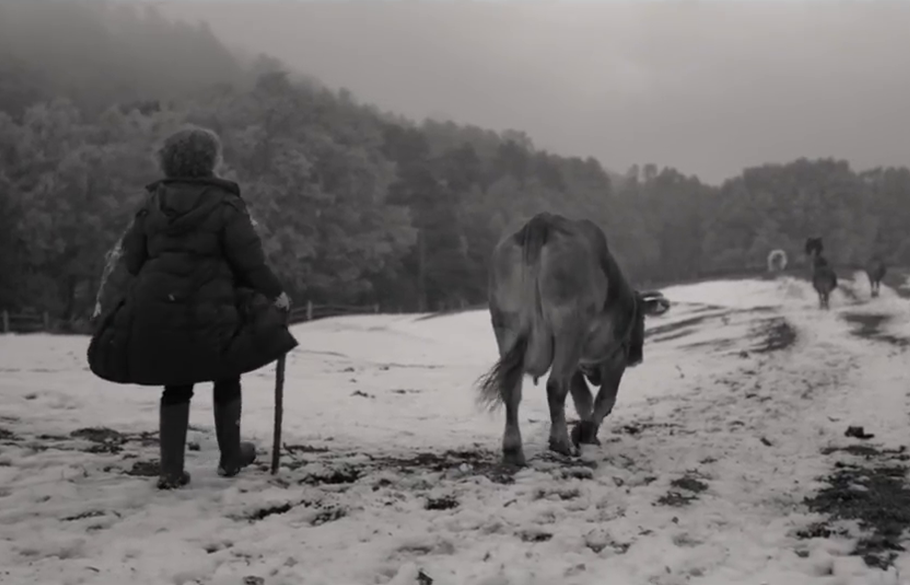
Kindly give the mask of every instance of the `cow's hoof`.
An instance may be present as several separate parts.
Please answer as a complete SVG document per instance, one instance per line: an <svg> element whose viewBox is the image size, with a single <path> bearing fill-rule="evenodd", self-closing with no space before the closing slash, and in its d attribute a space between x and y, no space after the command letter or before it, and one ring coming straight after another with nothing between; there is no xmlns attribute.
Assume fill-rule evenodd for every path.
<svg viewBox="0 0 910 585"><path fill-rule="evenodd" d="M549 449L555 453L569 457L577 457L580 453L579 449L568 440L567 436L565 440L558 440L550 439L549 444Z"/></svg>
<svg viewBox="0 0 910 585"><path fill-rule="evenodd" d="M582 444L595 445L599 446L602 444L597 437L598 430L594 423L589 421L581 421L572 429L571 436L573 444L577 447Z"/></svg>
<svg viewBox="0 0 910 585"><path fill-rule="evenodd" d="M509 467L521 468L527 465L526 459L522 449L518 448L516 449L504 449L502 462L504 466Z"/></svg>

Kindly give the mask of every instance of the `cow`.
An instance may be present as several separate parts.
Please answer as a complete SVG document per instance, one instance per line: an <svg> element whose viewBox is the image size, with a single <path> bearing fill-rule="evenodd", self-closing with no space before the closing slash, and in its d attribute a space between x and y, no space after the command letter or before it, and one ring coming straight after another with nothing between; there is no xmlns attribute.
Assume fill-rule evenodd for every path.
<svg viewBox="0 0 910 585"><path fill-rule="evenodd" d="M782 272L786 268L788 260L786 252L781 249L775 249L770 252L767 259L768 272L774 274Z"/></svg>
<svg viewBox="0 0 910 585"><path fill-rule="evenodd" d="M502 441L503 465L518 467L526 466L518 417L524 373L531 375L535 384L549 370L550 374L546 387L550 418L549 450L567 456L578 456L580 444L600 444L597 435L603 419L612 412L624 371L643 362L644 316L660 313L670 305L660 293L646 296L632 288L610 251L603 231L590 220L574 220L546 212L537 214L516 231L502 238L492 252L488 289L489 309L500 358L478 382L478 401L492 409L505 404L505 428ZM571 394L580 421L569 436L565 414L566 395ZM600 387L595 400L586 382Z"/></svg>
<svg viewBox="0 0 910 585"><path fill-rule="evenodd" d="M865 270L870 282L871 292L871 296L874 298L879 296L880 290L880 285L888 269L880 255L875 254L870 261Z"/></svg>
<svg viewBox="0 0 910 585"><path fill-rule="evenodd" d="M812 284L819 297L819 307L822 309L829 309L829 300L831 292L836 288L838 284L837 275L826 259L822 256L823 244L821 237L810 237L806 239L805 252L809 257L811 261L812 273Z"/></svg>

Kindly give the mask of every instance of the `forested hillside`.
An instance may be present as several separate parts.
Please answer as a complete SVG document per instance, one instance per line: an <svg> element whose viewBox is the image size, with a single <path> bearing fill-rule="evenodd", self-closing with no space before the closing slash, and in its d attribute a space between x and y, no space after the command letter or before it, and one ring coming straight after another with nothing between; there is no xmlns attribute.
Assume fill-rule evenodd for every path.
<svg viewBox="0 0 910 585"><path fill-rule="evenodd" d="M331 91L310 80L283 71L280 63L266 57L244 64L204 27L169 22L152 11L77 2L36 2L0 6L0 308L47 310L63 321L84 319L90 310L106 251L113 244L143 196L142 186L158 177L150 155L157 141L186 122L204 125L219 131L225 143L226 176L239 182L265 237L265 249L296 301L375 303L388 310L431 310L484 301L487 255L504 230L541 209L592 219L605 228L611 246L635 282L659 282L763 265L770 249L781 247L795 259L807 234L823 235L829 257L836 264L859 264L878 249L893 262L910 262L910 172L906 168L857 171L836 160L804 160L749 169L715 189L675 169L646 164L621 173L608 173L597 160L558 156L538 149L522 131L499 132L435 121L416 123L360 103L346 91Z"/></svg>

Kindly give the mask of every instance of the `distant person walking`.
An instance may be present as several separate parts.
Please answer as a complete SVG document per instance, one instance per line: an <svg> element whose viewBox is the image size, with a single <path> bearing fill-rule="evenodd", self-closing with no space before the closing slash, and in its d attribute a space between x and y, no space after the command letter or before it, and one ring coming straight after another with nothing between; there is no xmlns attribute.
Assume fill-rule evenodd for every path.
<svg viewBox="0 0 910 585"><path fill-rule="evenodd" d="M88 354L91 370L101 378L118 383L163 386L159 414L160 446L160 490L186 486L191 477L183 468L191 399L195 383L213 381L214 422L220 454L218 474L229 478L256 460L255 445L240 440L241 400L241 375L270 363L298 345L287 328L283 311L289 310L289 298L267 264L260 240L236 183L216 177L215 171L221 160L221 143L216 133L194 126L171 135L156 154L164 178L146 186L148 194L110 262L120 262L132 278L100 317Z"/></svg>

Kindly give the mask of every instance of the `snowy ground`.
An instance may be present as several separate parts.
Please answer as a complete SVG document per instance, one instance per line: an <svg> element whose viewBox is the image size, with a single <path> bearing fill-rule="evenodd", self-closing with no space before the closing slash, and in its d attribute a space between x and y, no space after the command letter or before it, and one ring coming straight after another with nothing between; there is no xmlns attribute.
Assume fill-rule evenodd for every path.
<svg viewBox="0 0 910 585"><path fill-rule="evenodd" d="M199 387L194 403L187 465L194 479L187 489L167 493L154 490L158 391L111 385L93 378L85 364L86 338L0 335L0 584L223 584L402 585L701 584L839 584L910 583L910 555L900 552L888 570L871 567L852 552L861 534L855 522L825 523L802 502L826 486L819 478L877 457L855 447L898 448L908 441L907 353L910 312L892 288L870 302L864 277L834 293L831 312L822 312L808 283L792 279L717 282L666 288L665 295L676 303L667 315L650 319L644 365L626 372L616 408L601 430L602 447L587 448L579 461L563 461L545 452L548 418L544 387L526 380L521 415L530 468L510 476L497 467L504 414L484 415L475 410L472 383L495 360L496 350L486 311L427 318L383 315L322 320L295 328L301 346L288 359L283 468L276 478L259 468L231 480L218 478L209 387ZM245 377L243 432L258 442L265 463L271 435L274 368ZM860 425L875 438L863 440L843 435L848 425Z"/></svg>

